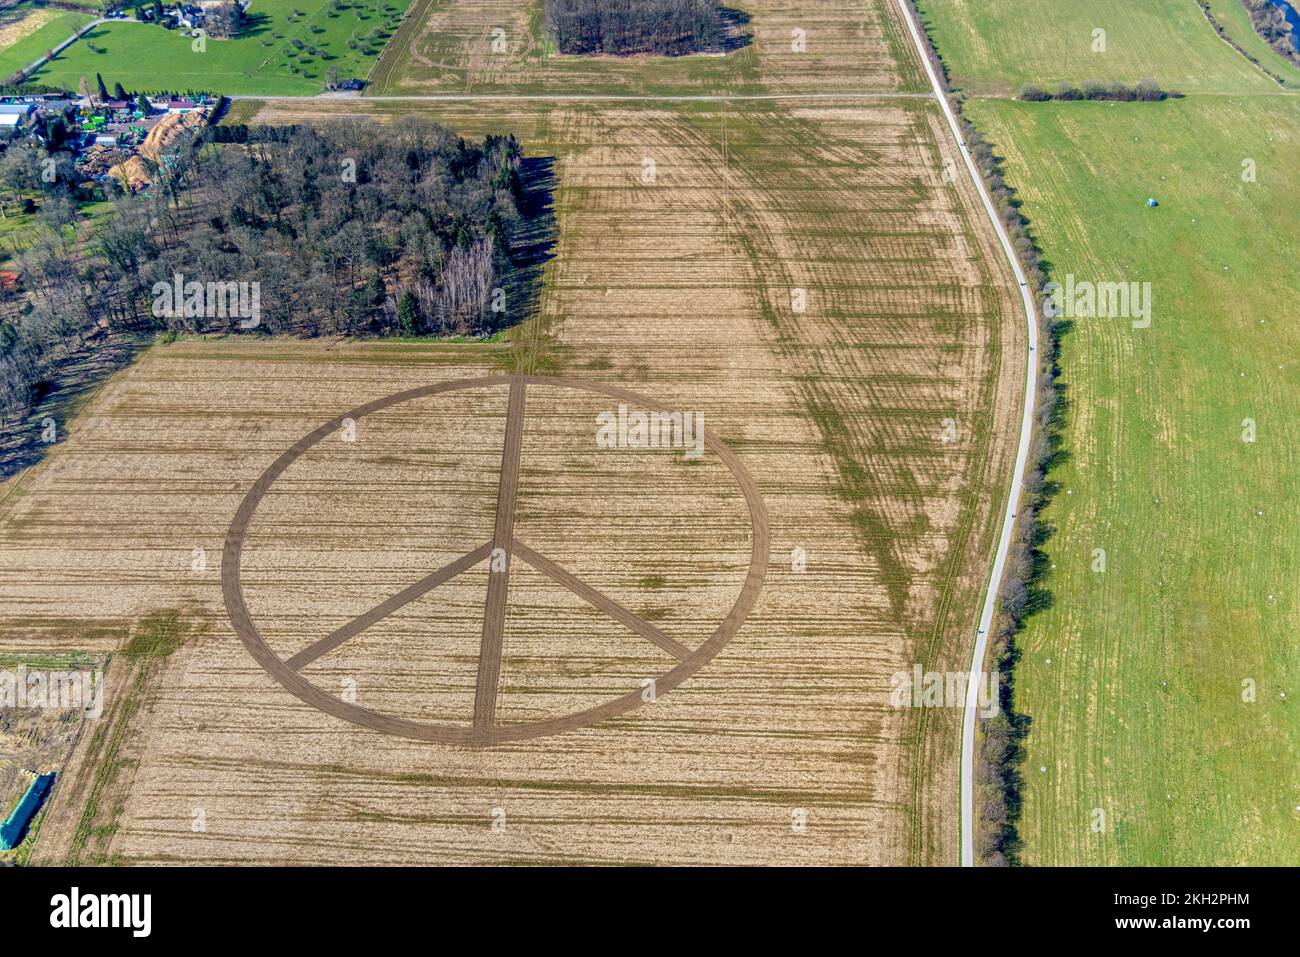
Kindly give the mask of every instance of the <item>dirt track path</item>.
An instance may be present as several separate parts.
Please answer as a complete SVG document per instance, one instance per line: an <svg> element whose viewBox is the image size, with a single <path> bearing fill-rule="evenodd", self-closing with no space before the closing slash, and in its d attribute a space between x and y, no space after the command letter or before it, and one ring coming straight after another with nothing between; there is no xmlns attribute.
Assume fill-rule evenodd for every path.
<svg viewBox="0 0 1300 957"><path fill-rule="evenodd" d="M367 628L390 615L488 557L492 546L485 544L477 549L446 565L376 606L287 660L289 667L299 670L359 634Z"/></svg>
<svg viewBox="0 0 1300 957"><path fill-rule="evenodd" d="M492 549L494 565L490 570L479 657L473 721L475 730L481 732L491 727L495 720L509 580L510 552L513 540L519 480L526 386L522 377L515 377L510 386ZM495 565L497 555L507 556L504 567L498 570Z"/></svg>

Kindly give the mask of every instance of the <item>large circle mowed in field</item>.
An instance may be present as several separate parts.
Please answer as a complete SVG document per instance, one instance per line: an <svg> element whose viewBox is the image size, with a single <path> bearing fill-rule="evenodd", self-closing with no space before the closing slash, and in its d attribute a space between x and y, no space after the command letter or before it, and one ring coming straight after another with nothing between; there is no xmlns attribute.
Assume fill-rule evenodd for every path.
<svg viewBox="0 0 1300 957"><path fill-rule="evenodd" d="M703 446L718 456L740 488L749 514L752 539L749 567L737 601L708 638L694 650L681 646L511 536L517 486L525 391L529 384L605 395L648 411L670 412L665 405L628 390L575 379L505 374L444 382L403 391L366 403L322 424L285 451L259 477L241 503L226 535L222 567L223 596L232 625L252 657L291 694L322 711L374 731L425 741L479 747L577 730L639 707L647 701L641 686L589 708L542 720L504 726L495 721L495 708L509 567L518 559L550 576L556 585L570 590L679 659L673 668L654 679L656 695L670 692L712 659L737 632L755 604L764 580L770 545L769 517L757 484L732 450L705 429ZM421 594L487 558L497 544L507 553L506 574L492 574L485 604L483 637L478 664L479 683L472 726L456 726L396 717L349 703L311 683L297 671L310 648L286 660L273 651L260 633L245 602L240 559L245 536L261 499L290 465L314 445L364 416L406 402L440 394L489 387L509 388L509 396L494 540L466 543L465 556L406 591L424 588ZM330 635L318 642L322 655L401 606L400 594L354 620L334 645Z"/></svg>

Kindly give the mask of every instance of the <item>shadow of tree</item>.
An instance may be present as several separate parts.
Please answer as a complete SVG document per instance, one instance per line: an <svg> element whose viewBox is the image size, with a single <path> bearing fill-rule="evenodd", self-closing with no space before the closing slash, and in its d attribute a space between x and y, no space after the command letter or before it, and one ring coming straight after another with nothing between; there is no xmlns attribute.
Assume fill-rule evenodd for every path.
<svg viewBox="0 0 1300 957"><path fill-rule="evenodd" d="M557 180L555 157L531 157L523 160L520 170L520 179L523 192L519 205L521 219L510 236L515 268L507 293L506 326L512 326L536 318L539 310L544 265L553 258L559 230L552 199Z"/></svg>
<svg viewBox="0 0 1300 957"><path fill-rule="evenodd" d="M748 29L748 25L751 21L751 15L742 10L726 7L722 7L719 12L724 28L725 35L722 45L723 52L729 53L750 45L753 41L752 33Z"/></svg>
<svg viewBox="0 0 1300 957"><path fill-rule="evenodd" d="M52 426L55 444L66 439L64 423L78 404L112 374L130 363L139 349L148 344L151 336L132 334L114 334L94 349L80 350L56 363L38 386L30 412L20 420L0 424L0 478L5 478L35 464L43 457L51 443L45 437L47 426Z"/></svg>

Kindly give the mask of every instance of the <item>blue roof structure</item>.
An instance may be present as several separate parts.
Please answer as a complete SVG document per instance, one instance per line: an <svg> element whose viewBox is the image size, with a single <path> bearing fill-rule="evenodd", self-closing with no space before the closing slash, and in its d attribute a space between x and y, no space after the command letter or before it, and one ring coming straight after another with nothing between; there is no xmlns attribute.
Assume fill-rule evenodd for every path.
<svg viewBox="0 0 1300 957"><path fill-rule="evenodd" d="M54 781L55 771L42 775L37 775L30 784L17 806L0 828L0 850L9 850L19 845L25 836L28 826L42 805Z"/></svg>

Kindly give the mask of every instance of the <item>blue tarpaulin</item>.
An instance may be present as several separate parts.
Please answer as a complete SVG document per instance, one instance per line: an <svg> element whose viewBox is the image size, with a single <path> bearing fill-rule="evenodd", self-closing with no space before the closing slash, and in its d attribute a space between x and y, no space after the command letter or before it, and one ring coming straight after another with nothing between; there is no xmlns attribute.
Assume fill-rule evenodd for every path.
<svg viewBox="0 0 1300 957"><path fill-rule="evenodd" d="M15 809L0 828L0 850L9 850L20 844L26 833L28 826L42 805L54 781L55 772L37 776L33 780Z"/></svg>

